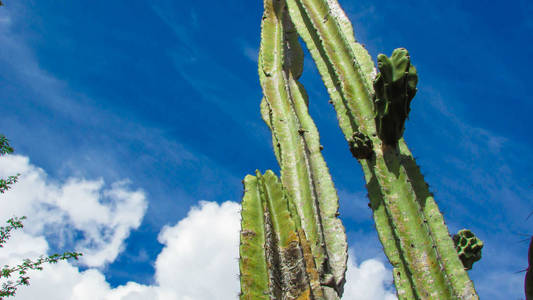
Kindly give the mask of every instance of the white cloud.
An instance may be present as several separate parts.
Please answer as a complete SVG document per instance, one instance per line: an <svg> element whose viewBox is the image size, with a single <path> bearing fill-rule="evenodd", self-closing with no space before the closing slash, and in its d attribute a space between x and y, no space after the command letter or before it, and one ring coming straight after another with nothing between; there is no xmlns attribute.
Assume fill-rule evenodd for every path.
<svg viewBox="0 0 533 300"><path fill-rule="evenodd" d="M166 226L161 230L158 239L164 246L155 263L154 285L145 285L132 282L112 289L100 269L90 268L84 271L68 262L45 266L44 270L30 273L30 286L18 288L17 299L26 300L43 298L54 300L140 300L149 299L170 300L237 299L239 290L238 273L238 252L240 220L238 203L228 201L221 204L201 201L198 206L192 207L186 217L173 226ZM130 230L138 226L146 208L143 192L129 190L124 182L114 184L107 188L102 180L69 179L63 185L48 179L44 171L30 164L28 157L8 156L0 159L0 178L18 172L22 174L20 182L0 199L10 209L2 209L0 217L5 219L12 215L28 215L25 230L15 232L5 248L0 249L0 261L15 264L27 257L36 257L47 252L49 248L45 231L50 228L60 229L62 222L67 225L58 236L69 239L68 230L76 229L84 232L84 239L76 245L86 248L86 264L99 266L105 262L114 260ZM370 259L357 266L353 254L349 258L348 281L345 290L345 300L358 296L364 299L395 299L385 288L385 283L390 280L390 273L380 261Z"/></svg>
<svg viewBox="0 0 533 300"><path fill-rule="evenodd" d="M220 204L213 202L200 202L199 206L191 208L188 216L173 226L164 227L159 236L159 241L165 245L156 262L155 284L151 286L131 282L112 289L106 281L104 276L99 270L91 269L81 272L75 267L65 262L46 266L43 271L31 273L31 286L20 288L16 299L36 299L46 295L47 299L75 300L137 300L152 299L167 300L236 299L239 291L238 274L238 251L240 219L239 214L240 205L230 201ZM27 251L17 252L21 258L27 255ZM15 239L11 241L17 244ZM41 251L47 247L41 247Z"/></svg>
<svg viewBox="0 0 533 300"><path fill-rule="evenodd" d="M391 270L385 268L384 264L380 261L376 259L370 259L363 261L358 267L353 251L350 251L348 262L348 268L346 278L345 293L344 291L343 299L375 300L377 299L390 300L397 299L394 293L387 289L386 286L391 285L393 280L392 277Z"/></svg>
<svg viewBox="0 0 533 300"><path fill-rule="evenodd" d="M106 187L102 179L96 180L89 180L77 178L72 178L61 184L48 179L46 173L41 169L31 164L26 156L11 155L0 158L0 177L4 178L17 173L21 174L19 182L7 193L0 195L0 202L2 206L0 213L0 220L6 220L13 216L27 216L25 232L35 237L52 236L59 241L60 246L66 244L75 246L76 250L85 253L81 262L92 267L101 267L108 263L113 261L122 250L124 241L128 237L130 230L138 228L148 205L142 191L129 189L126 182L118 182ZM83 238L75 242L74 237L76 233L81 233Z"/></svg>
<svg viewBox="0 0 533 300"><path fill-rule="evenodd" d="M240 221L239 213L240 205L234 202L226 202L220 205L213 202L200 202L200 206L192 208L187 217L179 222L176 226L163 228L158 240L166 246L157 258L156 265L156 281L161 286L172 290L182 299L233 299L237 297L239 291L238 276L238 252Z"/></svg>

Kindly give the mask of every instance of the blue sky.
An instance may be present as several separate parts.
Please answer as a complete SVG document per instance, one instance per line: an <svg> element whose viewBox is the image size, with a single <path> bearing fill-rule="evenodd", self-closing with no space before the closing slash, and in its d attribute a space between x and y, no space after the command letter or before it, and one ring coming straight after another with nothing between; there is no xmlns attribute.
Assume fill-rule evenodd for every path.
<svg viewBox="0 0 533 300"><path fill-rule="evenodd" d="M199 204L201 200L212 202L239 201L242 194L241 179L255 170L278 169L270 142L270 133L258 114L261 94L256 68L262 1L151 1L6 1L0 12L0 131L9 138L21 160L11 165L32 170L45 186L65 196L66 187L84 183L89 186L67 200L82 206L84 198L112 216L114 207L131 208L132 216L116 224L94 216L85 224L72 222L74 208L62 202L52 202L61 209L64 223L56 222L57 233L45 230L49 224L31 234L45 238L49 252L68 250L104 233L87 229L92 221L118 232L116 254L87 265L75 266L82 272L97 270L112 289L134 282L144 286L161 284L156 261L170 245L162 231L191 216L191 207L210 208ZM529 122L533 106L527 88L533 50L533 5L526 0L504 1L416 1L339 1L353 23L357 40L364 43L373 57L402 46L408 49L419 72L419 84L404 135L437 199L451 232L467 227L485 241L483 259L469 272L483 299L521 299L523 273L515 273L527 267L527 234L532 234L533 218L525 219L533 209L533 136ZM361 169L348 150L313 61L307 56L302 80L310 97L310 112L320 130L324 155L340 195L341 213L356 264L362 270L363 261L385 262L367 204ZM139 201L120 200L119 192ZM100 248L89 243L84 249ZM97 198L80 197L89 193Z"/></svg>

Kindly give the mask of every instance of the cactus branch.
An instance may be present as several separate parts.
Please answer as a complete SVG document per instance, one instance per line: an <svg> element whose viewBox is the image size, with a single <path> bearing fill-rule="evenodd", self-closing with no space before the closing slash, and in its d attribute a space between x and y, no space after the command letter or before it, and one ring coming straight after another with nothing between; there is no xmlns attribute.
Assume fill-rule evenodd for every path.
<svg viewBox="0 0 533 300"><path fill-rule="evenodd" d="M376 75L374 63L362 45L356 42L350 22L336 0L264 0L259 61L259 74L264 96L261 105L261 115L271 130L275 154L281 168L281 184L271 172L246 178L241 239L241 284L250 286L254 275L246 272L255 268L259 277L253 291L242 288L241 299L263 299L262 294L268 299L338 299L342 296L346 263L346 240L343 226L338 218L338 197L321 152L318 132L308 112L308 100L304 88L298 81L303 69L303 53L298 40L298 34L306 44L318 68L337 114L339 124L353 155L362 165L377 231L391 265L399 299L479 299L458 255L443 218L415 161L402 138L412 99L416 93L418 77L407 50L402 48L394 50L390 58L382 54L378 55L378 66L380 73ZM247 260L248 255L255 255L254 260Z"/></svg>
<svg viewBox="0 0 533 300"><path fill-rule="evenodd" d="M347 257L347 245L343 226L338 218L338 198L329 171L321 154L318 132L308 112L306 91L297 80L303 71L303 54L295 28L288 15L284 1L265 1L265 11L262 24L262 40L260 49L259 74L264 93L261 109L263 118L271 130L275 153L281 168L281 180L294 202L294 206L306 237L309 241L312 257L320 275L320 283L326 299L337 299L342 296Z"/></svg>
<svg viewBox="0 0 533 300"><path fill-rule="evenodd" d="M308 242L302 229L296 212L288 194L272 171L268 171L263 175L256 171L256 176L247 175L243 181L245 190L242 203L242 211L240 253L241 290L240 299L252 300L259 299L324 299L320 285L318 272L314 264Z"/></svg>
<svg viewBox="0 0 533 300"><path fill-rule="evenodd" d="M375 85L369 84L373 79L373 64L363 47L355 42L352 28L336 0L287 0L291 18L314 59L334 105L340 125L354 155L362 165L366 180L377 229L387 255L393 266L398 296L403 299L450 298L473 299L477 297L472 284L461 264L441 215L410 153L401 137L409 109L409 104L416 91L416 70L411 64L406 49L395 50L390 59L383 55L378 58L381 73L377 76Z"/></svg>

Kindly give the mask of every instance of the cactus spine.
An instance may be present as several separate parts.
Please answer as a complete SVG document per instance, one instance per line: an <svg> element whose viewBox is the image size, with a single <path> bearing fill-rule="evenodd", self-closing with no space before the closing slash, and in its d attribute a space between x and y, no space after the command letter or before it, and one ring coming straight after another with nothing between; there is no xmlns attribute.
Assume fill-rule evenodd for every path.
<svg viewBox="0 0 533 300"><path fill-rule="evenodd" d="M353 155L362 166L379 238L392 265L397 294L400 299L479 299L459 257L442 216L414 159L402 138L411 100L416 93L417 74L406 49L395 49L390 58L382 54L378 56L379 75L368 53L354 38L352 26L336 0L264 0L265 9L262 22L259 74L264 96L261 106L262 117L271 129L274 151L281 168L281 190L286 192L265 193L267 180L260 177L246 177L241 238L241 299L337 299L342 296L346 263L346 240L344 230L338 218L338 198L320 150L318 132L307 110L307 96L303 87L298 81L303 69L303 53L298 41L298 35L304 40L316 64L336 110L339 123ZM299 253L303 265L294 266L282 255L289 245L299 245L293 253ZM286 207L284 226L279 225L274 207ZM292 291L290 281L299 287Z"/></svg>

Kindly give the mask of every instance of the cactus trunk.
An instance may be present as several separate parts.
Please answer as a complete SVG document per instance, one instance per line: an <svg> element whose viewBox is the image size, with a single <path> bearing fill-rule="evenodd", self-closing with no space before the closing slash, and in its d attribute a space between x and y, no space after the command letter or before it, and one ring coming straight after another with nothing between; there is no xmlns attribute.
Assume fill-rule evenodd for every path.
<svg viewBox="0 0 533 300"><path fill-rule="evenodd" d="M318 68L337 114L339 125L354 156L362 166L378 235L392 265L397 294L400 299L479 299L458 255L443 218L415 161L402 136L412 100L415 95L418 76L406 49L395 49L390 57L378 55L378 75L368 52L354 38L352 26L336 0L264 0L259 61L259 74L264 97L261 103L261 115L271 130L275 154L281 168L281 184L272 173L246 177L241 238L241 299L338 299L342 296L345 279L347 245L344 229L338 217L338 197L325 162L321 154L318 131L308 112L306 91L298 81L303 69L303 54L298 36L305 42ZM300 259L298 263L290 259L297 254Z"/></svg>
<svg viewBox="0 0 533 300"><path fill-rule="evenodd" d="M352 27L336 0L287 0L291 17L300 35L307 45L327 88L338 117L339 123L353 154L362 165L366 180L377 229L386 253L394 269L394 275L398 296L403 299L446 299L450 298L477 299L473 285L458 257L442 216L417 166L402 137L405 120L409 111L409 103L416 91L416 70L410 64L410 59L406 49L396 49L390 59L381 54L378 58L381 73L376 78L375 82L371 85L374 75L373 64L365 49L354 41ZM374 95L374 85L377 89Z"/></svg>
<svg viewBox="0 0 533 300"><path fill-rule="evenodd" d="M262 26L262 39L259 60L259 74L264 93L261 109L263 118L271 130L275 153L281 168L281 181L294 209L293 217L297 217L297 222L301 227L301 240L307 243L309 252L302 247L308 266L314 266L314 270L306 275L311 279L315 273L318 281L314 285L313 299L339 299L343 292L347 259L347 245L344 229L338 217L338 198L327 167L321 153L318 132L307 110L307 96L303 87L297 80L303 69L303 54L296 32L287 12L285 2L266 0ZM274 299L279 298L271 293Z"/></svg>

